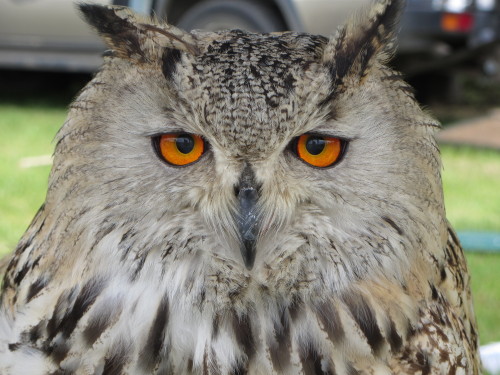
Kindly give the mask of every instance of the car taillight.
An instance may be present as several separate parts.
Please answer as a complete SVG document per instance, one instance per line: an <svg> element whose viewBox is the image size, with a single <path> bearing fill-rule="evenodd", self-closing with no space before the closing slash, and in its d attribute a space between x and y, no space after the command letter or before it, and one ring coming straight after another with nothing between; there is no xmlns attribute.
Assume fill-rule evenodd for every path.
<svg viewBox="0 0 500 375"><path fill-rule="evenodd" d="M473 26L473 15L469 13L443 13L441 20L441 26L444 31L451 32L467 32L471 30Z"/></svg>

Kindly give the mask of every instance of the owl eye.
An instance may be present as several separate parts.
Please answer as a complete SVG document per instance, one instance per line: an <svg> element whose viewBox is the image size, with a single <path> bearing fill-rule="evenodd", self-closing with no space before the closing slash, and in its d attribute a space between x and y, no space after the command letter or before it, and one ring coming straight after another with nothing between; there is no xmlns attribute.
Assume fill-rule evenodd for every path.
<svg viewBox="0 0 500 375"><path fill-rule="evenodd" d="M205 142L201 136L187 133L168 133L153 138L155 148L159 156L169 164L176 166L184 166L196 162L202 156L205 151Z"/></svg>
<svg viewBox="0 0 500 375"><path fill-rule="evenodd" d="M303 134L295 139L292 145L292 149L298 157L310 165L321 168L325 168L334 165L341 157L345 146L345 142L339 138L313 134Z"/></svg>

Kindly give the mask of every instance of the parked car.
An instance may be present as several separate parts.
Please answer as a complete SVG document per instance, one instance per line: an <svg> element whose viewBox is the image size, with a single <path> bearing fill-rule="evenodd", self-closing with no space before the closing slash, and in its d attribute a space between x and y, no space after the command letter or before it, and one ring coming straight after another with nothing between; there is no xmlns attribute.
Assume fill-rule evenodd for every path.
<svg viewBox="0 0 500 375"><path fill-rule="evenodd" d="M453 66L468 60L474 60L484 63L484 58L488 56L494 57L496 47L500 41L500 3L496 0L407 0L407 6L402 21L403 26L400 35L400 53L396 61L401 69L408 75L413 75L431 70L443 69L449 66Z"/></svg>
<svg viewBox="0 0 500 375"><path fill-rule="evenodd" d="M0 0L0 68L7 68L89 72L95 70L101 62L100 55L105 47L78 15L75 3L67 0ZM263 32L290 30L329 35L352 13L371 0L141 0L93 0L92 3L126 5L141 13L153 14L187 30L198 28L213 30L228 28L239 28ZM409 0L403 16L398 55L396 61L399 68L411 74L439 67L472 57L483 58L489 48L500 39L500 6L493 0Z"/></svg>

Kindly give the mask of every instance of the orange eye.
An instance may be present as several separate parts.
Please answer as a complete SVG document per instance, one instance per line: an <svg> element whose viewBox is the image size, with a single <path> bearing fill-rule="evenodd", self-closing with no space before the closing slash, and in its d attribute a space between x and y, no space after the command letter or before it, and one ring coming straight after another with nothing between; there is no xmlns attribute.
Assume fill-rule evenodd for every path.
<svg viewBox="0 0 500 375"><path fill-rule="evenodd" d="M170 133L162 135L157 138L157 148L158 152L167 163L177 166L182 166L190 164L198 160L205 151L205 143L201 136L185 133Z"/></svg>
<svg viewBox="0 0 500 375"><path fill-rule="evenodd" d="M298 157L309 164L316 167L322 168L331 166L337 161L338 161L342 153L343 145L343 141L339 138L310 134L305 134L297 137L295 144L295 151Z"/></svg>

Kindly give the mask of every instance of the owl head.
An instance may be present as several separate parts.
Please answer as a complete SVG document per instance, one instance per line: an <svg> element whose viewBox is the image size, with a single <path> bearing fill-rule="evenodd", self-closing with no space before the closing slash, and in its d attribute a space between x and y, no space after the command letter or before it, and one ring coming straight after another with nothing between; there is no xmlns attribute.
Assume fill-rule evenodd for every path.
<svg viewBox="0 0 500 375"><path fill-rule="evenodd" d="M420 256L419 248L443 245L446 230L440 176L439 153L432 135L439 124L419 108L408 85L385 64L394 51L395 31L402 4L399 0L382 0L353 18L330 38L293 32L258 34L237 30L214 32L195 31L185 32L172 26L141 17L122 7L80 5L84 17L98 32L109 46L104 65L71 106L68 120L59 132L46 206L54 221L69 218L59 232L69 251L56 257L66 257L67 262L136 278L167 275L179 291L199 279L224 278L231 291L254 282L276 290L312 290L317 283L339 291L357 281L384 277L399 282Z"/></svg>

